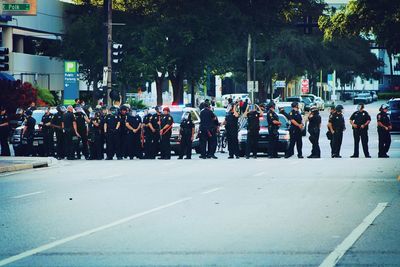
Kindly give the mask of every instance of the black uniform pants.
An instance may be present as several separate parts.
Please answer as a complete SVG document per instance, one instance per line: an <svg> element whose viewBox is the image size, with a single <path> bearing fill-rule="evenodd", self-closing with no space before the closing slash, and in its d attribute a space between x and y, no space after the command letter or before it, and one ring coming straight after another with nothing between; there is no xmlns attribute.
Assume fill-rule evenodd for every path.
<svg viewBox="0 0 400 267"><path fill-rule="evenodd" d="M59 158L63 158L65 157L64 152L64 135L62 130L60 129L56 129L55 134L56 132L56 147L57 157Z"/></svg>
<svg viewBox="0 0 400 267"><path fill-rule="evenodd" d="M257 156L258 144L259 135L259 131L248 131L247 135L246 154L247 157L250 157L250 154L253 153L253 156Z"/></svg>
<svg viewBox="0 0 400 267"><path fill-rule="evenodd" d="M234 130L235 131L231 132L226 131L226 137L227 139L229 156L231 157L235 156L239 156L239 151L238 136L238 132Z"/></svg>
<svg viewBox="0 0 400 267"><path fill-rule="evenodd" d="M278 155L279 136L279 134L278 130L275 130L271 128L268 128L269 134L269 139L270 143L269 148L269 156L273 157L277 157Z"/></svg>
<svg viewBox="0 0 400 267"><path fill-rule="evenodd" d="M210 145L207 146L207 144L211 142L212 134L210 130L200 130L199 137L200 140L199 141L200 145L201 157L204 157L203 158L208 156L210 152L210 151L207 150L210 148Z"/></svg>
<svg viewBox="0 0 400 267"><path fill-rule="evenodd" d="M43 130L43 148L44 156L52 156L54 153L54 132L51 130Z"/></svg>
<svg viewBox="0 0 400 267"><path fill-rule="evenodd" d="M290 132L290 142L289 147L287 151L286 156L290 156L294 155L294 146L296 145L298 156L301 157L302 155L302 134L300 130L295 129L291 129Z"/></svg>
<svg viewBox="0 0 400 267"><path fill-rule="evenodd" d="M118 158L118 155L120 155L119 149L120 147L120 138L119 133L115 130L111 130L106 133L106 152L108 160L113 158L116 153Z"/></svg>
<svg viewBox="0 0 400 267"><path fill-rule="evenodd" d="M1 156L10 156L10 150L8 140L8 133L6 132L1 132L0 135L0 140L1 152Z"/></svg>
<svg viewBox="0 0 400 267"><path fill-rule="evenodd" d="M152 137L151 150L151 157L154 158L155 158L160 151L161 147L160 142L160 134L157 130L155 133L152 133Z"/></svg>
<svg viewBox="0 0 400 267"><path fill-rule="evenodd" d="M319 128L311 129L310 127L309 132L310 134L309 139L312 145L311 156L313 156L320 157L321 153L319 143L320 130Z"/></svg>
<svg viewBox="0 0 400 267"><path fill-rule="evenodd" d="M72 129L65 129L64 137L65 151L65 152L67 159L74 159L74 153L73 136L74 136L73 131Z"/></svg>
<svg viewBox="0 0 400 267"><path fill-rule="evenodd" d="M340 152L343 138L343 131L335 131L332 137L332 155L335 156L340 156Z"/></svg>
<svg viewBox="0 0 400 267"><path fill-rule="evenodd" d="M137 158L141 159L143 156L141 146L141 142L140 138L141 138L139 131L138 133L129 132L126 136L126 138L127 144L126 142L127 150L127 157L128 155L131 159L136 156Z"/></svg>
<svg viewBox="0 0 400 267"><path fill-rule="evenodd" d="M86 158L89 156L88 147L88 137L86 132L78 132L81 137L79 138L77 143L76 148L77 157L80 158L81 156L81 152ZM82 143L82 147L81 148L80 143Z"/></svg>
<svg viewBox="0 0 400 267"><path fill-rule="evenodd" d="M100 134L93 134L93 136L90 142L89 141L90 159L95 160L99 160L103 159L103 147L102 138Z"/></svg>
<svg viewBox="0 0 400 267"><path fill-rule="evenodd" d="M24 153L25 151L24 155L27 156L33 156L33 143L34 137L32 136L26 136L28 137L24 137L26 138L26 142L27 142L25 146Z"/></svg>
<svg viewBox="0 0 400 267"><path fill-rule="evenodd" d="M378 130L379 143L378 148L379 146L378 156L386 156L391 144L391 138L390 131L386 131L385 129L379 127Z"/></svg>
<svg viewBox="0 0 400 267"><path fill-rule="evenodd" d="M152 156L152 151L153 135L154 134L150 133L150 130L146 130L145 134L144 147L144 158L147 159L154 159L153 154Z"/></svg>
<svg viewBox="0 0 400 267"><path fill-rule="evenodd" d="M207 155L208 157L215 156L215 153L217 149L218 141L218 137L216 131L216 129L214 129L209 132L211 132L211 136L208 142L208 151Z"/></svg>
<svg viewBox="0 0 400 267"><path fill-rule="evenodd" d="M186 133L182 134L180 142L180 158L183 158L184 155L186 155L186 158L191 158L192 148L192 142L191 138L192 134L190 133Z"/></svg>
<svg viewBox="0 0 400 267"><path fill-rule="evenodd" d="M359 155L359 148L360 138L362 145L364 154L366 157L369 156L368 139L368 130L366 129L353 129L354 145L354 151L353 155L358 157Z"/></svg>
<svg viewBox="0 0 400 267"><path fill-rule="evenodd" d="M120 157L128 157L128 134L126 133L121 133L120 136L120 142L119 155L116 156Z"/></svg>
<svg viewBox="0 0 400 267"><path fill-rule="evenodd" d="M160 146L161 154L161 158L166 159L170 159L171 157L171 147L170 143L171 133L170 130L168 133L161 135L161 141Z"/></svg>

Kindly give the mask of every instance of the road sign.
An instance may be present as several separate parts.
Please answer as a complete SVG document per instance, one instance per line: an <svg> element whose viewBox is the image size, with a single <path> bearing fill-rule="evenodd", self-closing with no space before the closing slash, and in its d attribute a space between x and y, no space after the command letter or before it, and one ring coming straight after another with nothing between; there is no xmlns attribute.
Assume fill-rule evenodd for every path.
<svg viewBox="0 0 400 267"><path fill-rule="evenodd" d="M302 79L301 84L301 89L303 94L309 93L309 80L307 79Z"/></svg>
<svg viewBox="0 0 400 267"><path fill-rule="evenodd" d="M258 81L255 82L255 86L254 83L254 81L248 81L247 84L247 92L251 93L253 90L254 88L254 92L258 92Z"/></svg>
<svg viewBox="0 0 400 267"><path fill-rule="evenodd" d="M23 16L36 15L37 13L37 0L25 0L21 1L9 0L1 0L0 7L0 12L2 15L17 16ZM16 2L20 2L21 3L16 3Z"/></svg>
<svg viewBox="0 0 400 267"><path fill-rule="evenodd" d="M78 65L76 61L65 61L64 64L64 105L68 105L73 104L75 103L75 99L79 97L79 94Z"/></svg>
<svg viewBox="0 0 400 267"><path fill-rule="evenodd" d="M276 81L275 84L276 88L285 88L286 84L287 83L283 80L284 81Z"/></svg>

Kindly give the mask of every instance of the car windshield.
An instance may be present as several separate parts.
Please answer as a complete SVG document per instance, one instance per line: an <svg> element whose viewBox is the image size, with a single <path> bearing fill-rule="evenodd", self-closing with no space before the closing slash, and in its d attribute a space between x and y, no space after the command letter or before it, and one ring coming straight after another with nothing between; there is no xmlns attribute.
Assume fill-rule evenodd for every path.
<svg viewBox="0 0 400 267"><path fill-rule="evenodd" d="M306 97L304 98L303 99L304 103L309 104L313 103L312 102L310 98Z"/></svg>
<svg viewBox="0 0 400 267"><path fill-rule="evenodd" d="M400 110L400 100L395 100L397 101L391 101L389 102L390 108L390 110Z"/></svg>
<svg viewBox="0 0 400 267"><path fill-rule="evenodd" d="M288 122L284 116L280 115L278 116L281 123L280 129L287 129L287 124ZM267 115L265 113L263 117L260 117L260 127L268 127ZM243 128L247 128L247 120L246 122L243 126Z"/></svg>
<svg viewBox="0 0 400 267"><path fill-rule="evenodd" d="M182 118L183 112L183 110L178 110L180 111L171 111L170 114L172 116L174 123L180 123Z"/></svg>
<svg viewBox="0 0 400 267"><path fill-rule="evenodd" d="M226 115L226 110L224 109L216 109L215 108L214 113L217 117L225 117Z"/></svg>
<svg viewBox="0 0 400 267"><path fill-rule="evenodd" d="M38 125L41 121L44 114L44 112L33 112L32 116L36 121L36 125Z"/></svg>
<svg viewBox="0 0 400 267"><path fill-rule="evenodd" d="M288 102L298 102L299 100L299 98L297 97L287 97L286 100Z"/></svg>

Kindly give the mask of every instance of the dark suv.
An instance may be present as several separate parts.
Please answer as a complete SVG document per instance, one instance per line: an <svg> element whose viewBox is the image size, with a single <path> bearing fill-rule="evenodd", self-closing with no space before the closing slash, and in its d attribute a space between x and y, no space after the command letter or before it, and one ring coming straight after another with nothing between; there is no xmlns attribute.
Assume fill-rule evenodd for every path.
<svg viewBox="0 0 400 267"><path fill-rule="evenodd" d="M392 99L388 101L388 103L390 107L389 113L391 124L392 122L392 132L400 132L400 98L395 98L397 99Z"/></svg>

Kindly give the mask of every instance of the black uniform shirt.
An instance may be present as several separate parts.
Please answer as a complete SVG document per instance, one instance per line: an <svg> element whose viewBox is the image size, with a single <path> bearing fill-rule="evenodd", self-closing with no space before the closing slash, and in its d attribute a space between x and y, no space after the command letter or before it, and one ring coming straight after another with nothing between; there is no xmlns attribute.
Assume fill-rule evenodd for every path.
<svg viewBox="0 0 400 267"><path fill-rule="evenodd" d="M107 115L105 119L104 124L107 124L107 132L110 131L115 131L118 123L120 120L118 115L114 115L111 114Z"/></svg>
<svg viewBox="0 0 400 267"><path fill-rule="evenodd" d="M100 120L102 119L98 118L91 118L89 123L88 125L89 129L89 133L94 134L100 134L101 132L101 127ZM99 124L98 126L97 126L93 123L95 122Z"/></svg>
<svg viewBox="0 0 400 267"><path fill-rule="evenodd" d="M295 120L298 124L302 124L302 117L299 111L293 110L289 113L289 120L292 121L290 120ZM296 130L300 130L300 128L291 123L290 128Z"/></svg>
<svg viewBox="0 0 400 267"><path fill-rule="evenodd" d="M64 114L63 120L64 124L64 129L68 130L72 130L73 128L73 124L74 120L76 123L76 119L74 114L72 113L74 112L66 112L68 113Z"/></svg>
<svg viewBox="0 0 400 267"><path fill-rule="evenodd" d="M377 121L382 123L383 125L387 127L391 125L390 119L387 113L382 111L379 113L378 113L377 117ZM379 126L378 127L379 129Z"/></svg>
<svg viewBox="0 0 400 267"><path fill-rule="evenodd" d="M238 132L238 117L235 116L234 113L230 112L226 115L225 119L226 123L225 128L228 133L233 133Z"/></svg>
<svg viewBox="0 0 400 267"><path fill-rule="evenodd" d="M275 111L269 110L267 114L267 120L269 129L270 128L275 129L279 128L279 126L274 124L273 121L279 121L279 117L277 113Z"/></svg>
<svg viewBox="0 0 400 267"><path fill-rule="evenodd" d="M152 116L151 114L148 114L144 116L143 119L143 124L145 125L144 129L145 133L150 133L151 131L148 127L147 125L149 124Z"/></svg>
<svg viewBox="0 0 400 267"><path fill-rule="evenodd" d="M8 118L6 114L2 115L0 115L0 124L6 123L8 122ZM9 127L8 125L4 126L0 126L0 133L8 133Z"/></svg>
<svg viewBox="0 0 400 267"><path fill-rule="evenodd" d="M141 122L141 120L140 116L136 115L137 116L127 116L126 122L133 128L136 129L138 128ZM139 132L136 133L139 134Z"/></svg>
<svg viewBox="0 0 400 267"><path fill-rule="evenodd" d="M127 129L125 124L127 121L127 115L124 115L120 114L119 117L120 125L120 129L121 133L125 134L126 132L127 134Z"/></svg>
<svg viewBox="0 0 400 267"><path fill-rule="evenodd" d="M61 128L63 119L63 113L59 112L55 114L52 119L52 124L58 126L60 126Z"/></svg>
<svg viewBox="0 0 400 267"><path fill-rule="evenodd" d="M44 114L41 120L42 124L42 130L45 131L50 131L51 129L51 127L46 125L47 123L51 123L53 119L53 114L49 113L48 115L46 114Z"/></svg>
<svg viewBox="0 0 400 267"><path fill-rule="evenodd" d="M84 133L86 130L86 122L85 117L86 119L86 114L82 113L83 112L79 112L75 114L77 127L77 131L80 133Z"/></svg>
<svg viewBox="0 0 400 267"><path fill-rule="evenodd" d="M156 131L159 131L160 130L161 120L161 114L156 114L158 113L154 114L153 114L150 119L150 122L153 127Z"/></svg>
<svg viewBox="0 0 400 267"><path fill-rule="evenodd" d="M248 123L247 127L248 131L259 131L260 127L260 113L257 111L252 111L247 114L247 119Z"/></svg>
<svg viewBox="0 0 400 267"><path fill-rule="evenodd" d="M192 129L196 127L195 126L192 120L186 119L182 119L181 123L180 124L180 131L181 135L187 135L187 134L191 135L192 133Z"/></svg>
<svg viewBox="0 0 400 267"><path fill-rule="evenodd" d="M356 111L351 115L350 120L352 120L358 127L358 128L362 125L366 123L366 122L371 120L371 118L367 111ZM368 129L368 126L365 128L363 129Z"/></svg>
<svg viewBox="0 0 400 267"><path fill-rule="evenodd" d="M207 131L207 130L211 130L214 126L215 124L214 119L215 115L210 109L206 108L200 111L200 130Z"/></svg>
<svg viewBox="0 0 400 267"><path fill-rule="evenodd" d="M318 128L318 130L321 123L321 116L317 113L318 114L313 114L313 116L311 117L309 117L309 124L308 128Z"/></svg>
<svg viewBox="0 0 400 267"><path fill-rule="evenodd" d="M336 113L331 114L329 121L332 125L333 130L336 131L344 131L345 127L345 123L344 119L343 114L335 112Z"/></svg>
<svg viewBox="0 0 400 267"><path fill-rule="evenodd" d="M32 137L34 133L35 129L36 120L32 117L31 116L27 117L24 123L24 126L27 126L27 131L26 129L25 136L28 137Z"/></svg>
<svg viewBox="0 0 400 267"><path fill-rule="evenodd" d="M171 126L172 126L173 122L173 119L171 115L169 114L165 114L167 115L163 115L161 119L161 128L163 128L168 125Z"/></svg>

